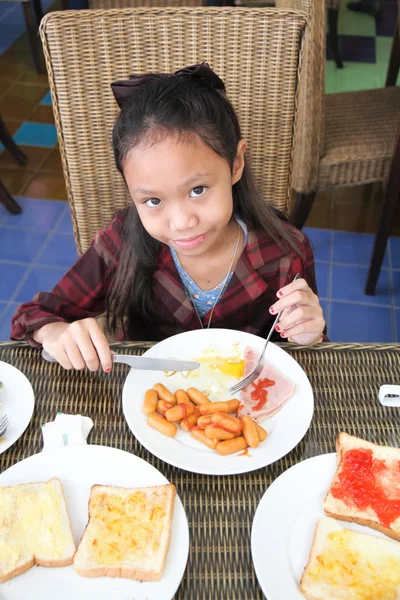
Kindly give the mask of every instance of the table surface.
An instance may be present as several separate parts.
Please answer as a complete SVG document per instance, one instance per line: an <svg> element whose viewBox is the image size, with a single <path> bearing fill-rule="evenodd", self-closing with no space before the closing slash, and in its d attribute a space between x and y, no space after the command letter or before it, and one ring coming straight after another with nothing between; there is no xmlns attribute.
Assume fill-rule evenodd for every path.
<svg viewBox="0 0 400 600"><path fill-rule="evenodd" d="M301 366L309 377L315 395L315 410L310 429L298 446L285 457L272 465L247 474L232 476L208 476L190 473L168 465L148 452L132 435L122 414L121 397L127 366L116 364L111 374L65 371L59 365L45 362L38 351L22 343L0 342L0 359L17 367L28 377L34 389L36 405L32 421L23 435L14 445L0 456L0 472L42 449L41 424L54 419L57 411L83 414L93 418L94 427L88 439L89 443L114 447L133 453L152 464L174 484L186 510L190 532L190 552L186 573L174 598L184 600L251 600L263 598L252 564L250 545L251 526L256 508L267 487L284 471L296 463L309 457L334 451L336 435L342 431L382 444L400 446L400 413L397 408L383 408L376 399L380 385L387 383L400 383L400 345L363 344L322 344L314 348L303 348L288 344L282 345ZM152 343L113 343L112 348L120 353L142 354Z"/></svg>

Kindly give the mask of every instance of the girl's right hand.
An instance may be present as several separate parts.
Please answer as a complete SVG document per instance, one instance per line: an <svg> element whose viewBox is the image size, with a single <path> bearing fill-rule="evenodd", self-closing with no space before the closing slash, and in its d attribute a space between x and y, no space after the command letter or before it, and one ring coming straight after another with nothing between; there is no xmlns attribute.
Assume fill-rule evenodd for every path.
<svg viewBox="0 0 400 600"><path fill-rule="evenodd" d="M48 352L66 369L75 369L80 370L87 367L92 371L96 370L101 366L105 372L111 371L112 363L112 357L110 348L106 336L94 318L86 318L72 323L58 322L50 323L35 331L33 335L33 339L42 345L44 349Z"/></svg>

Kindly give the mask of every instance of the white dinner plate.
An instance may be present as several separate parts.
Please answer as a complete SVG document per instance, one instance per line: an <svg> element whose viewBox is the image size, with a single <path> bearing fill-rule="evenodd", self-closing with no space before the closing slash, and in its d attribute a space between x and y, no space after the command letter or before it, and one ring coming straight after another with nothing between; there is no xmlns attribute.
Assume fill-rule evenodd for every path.
<svg viewBox="0 0 400 600"><path fill-rule="evenodd" d="M88 520L88 502L91 485L100 484L128 487L138 487L168 484L167 479L155 468L143 460L125 451L103 446L89 445L67 447L34 455L14 465L0 475L0 485L9 485L37 481L46 481L54 476L59 477L63 485L75 541L78 545ZM189 546L189 533L186 515L180 499L176 496L172 528L171 542L164 574L160 582L141 582L120 578L87 578L79 576L75 571L73 565L61 568L34 567L23 574L0 585L0 600L93 600L170 600L177 589L183 576L187 562Z"/></svg>
<svg viewBox="0 0 400 600"><path fill-rule="evenodd" d="M142 410L145 392L158 382L162 383L173 392L179 388L199 387L201 381L203 365L186 378L180 374L169 377L162 372L130 370L123 389L123 411L129 427L132 432L142 445L159 458L170 464L186 470L202 474L221 475L245 473L268 465L281 458L296 446L307 432L312 418L314 405L313 394L308 378L297 362L287 353L279 347L271 343L267 346L266 359L277 369L295 384L295 391L293 396L274 417L260 423L268 430L268 437L257 449L251 449L249 456L236 454L221 456L193 438L189 433L179 429L175 437L167 437L148 426L146 418ZM145 356L151 357L193 359L200 357L203 353L212 351L217 355L230 356L238 345L244 350L247 345L260 353L266 340L251 334L226 329L211 329L186 332L166 339L146 351ZM232 397L226 393L211 395L212 400L224 400Z"/></svg>
<svg viewBox="0 0 400 600"><path fill-rule="evenodd" d="M313 457L295 465L280 475L269 487L264 494L257 508L253 521L251 539L251 551L256 574L264 595L270 600L305 600L298 587L301 577L308 560L316 525L319 519L324 516L323 503L326 494L333 480L336 470L336 453ZM352 523L336 520L346 528L384 538L386 537L378 531Z"/></svg>
<svg viewBox="0 0 400 600"><path fill-rule="evenodd" d="M0 455L16 442L23 433L31 420L34 408L34 395L32 387L29 381L23 373L16 368L6 362L0 361L0 381L3 385L0 388L0 418L6 413L10 424L3 438L0 438Z"/></svg>

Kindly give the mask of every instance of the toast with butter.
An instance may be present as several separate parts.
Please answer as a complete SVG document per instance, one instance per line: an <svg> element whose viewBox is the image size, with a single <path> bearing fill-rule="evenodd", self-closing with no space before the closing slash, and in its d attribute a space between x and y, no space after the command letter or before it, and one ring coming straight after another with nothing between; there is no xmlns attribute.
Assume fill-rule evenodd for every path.
<svg viewBox="0 0 400 600"><path fill-rule="evenodd" d="M75 546L68 513L61 482L58 478L53 478L47 482L40 482L21 484L6 487L0 486L0 583L26 571L36 564L48 567L62 567L72 564L75 551Z"/></svg>
<svg viewBox="0 0 400 600"><path fill-rule="evenodd" d="M74 559L74 566L79 575L89 577L99 577L103 576L122 577L143 581L157 581L161 579L164 569L169 548L176 490L173 484L130 489L119 487L96 485L92 486L89 501L89 520Z"/></svg>
<svg viewBox="0 0 400 600"><path fill-rule="evenodd" d="M375 529L395 539L400 541L400 448L381 446L341 432L337 439L336 445L338 461L337 469L332 483L324 501L324 510L326 515L342 520L355 522Z"/></svg>
<svg viewBox="0 0 400 600"><path fill-rule="evenodd" d="M300 582L300 590L308 600L397 600L400 596L400 545L396 542L361 533L344 528L332 518L324 517L318 521L308 562Z"/></svg>

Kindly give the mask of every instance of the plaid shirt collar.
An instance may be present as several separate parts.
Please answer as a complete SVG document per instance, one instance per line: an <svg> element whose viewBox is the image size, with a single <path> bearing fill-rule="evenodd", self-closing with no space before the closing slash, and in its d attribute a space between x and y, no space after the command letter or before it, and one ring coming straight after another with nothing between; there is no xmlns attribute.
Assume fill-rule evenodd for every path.
<svg viewBox="0 0 400 600"><path fill-rule="evenodd" d="M241 305L252 302L267 290L269 286L258 272L266 263L265 251L262 250L262 243L265 237L265 233L254 230L249 230L247 244L240 257L229 284L215 308L212 321L215 325L220 319L225 318L237 311L239 297ZM175 265L169 248L164 246L160 255L159 269L154 273L154 292L158 303L162 304L167 314L172 315L181 326L188 329L198 328L198 318L190 300L186 294L180 277ZM281 257L283 253L277 244L273 243L273 251L271 257L273 261ZM204 315L202 320L204 327L208 326L209 312Z"/></svg>

